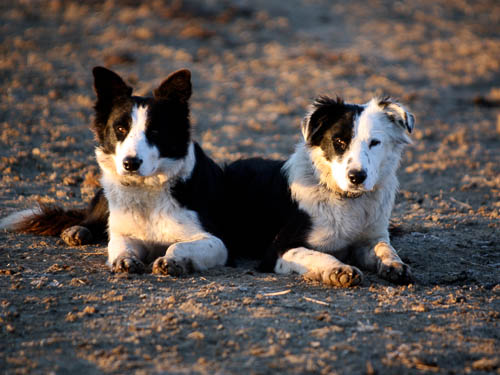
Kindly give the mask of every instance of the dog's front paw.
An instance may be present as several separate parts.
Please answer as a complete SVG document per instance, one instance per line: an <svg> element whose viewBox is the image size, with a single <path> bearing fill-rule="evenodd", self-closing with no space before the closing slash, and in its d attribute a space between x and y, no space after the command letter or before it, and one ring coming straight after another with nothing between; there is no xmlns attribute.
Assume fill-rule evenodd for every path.
<svg viewBox="0 0 500 375"><path fill-rule="evenodd" d="M63 241L70 246L79 246L88 244L92 242L93 238L92 234L88 228L82 226L76 225L66 229L62 232L60 236Z"/></svg>
<svg viewBox="0 0 500 375"><path fill-rule="evenodd" d="M125 273L135 273L140 274L145 271L145 265L139 260L133 257L127 256L121 256L113 261L111 269L114 273L124 272Z"/></svg>
<svg viewBox="0 0 500 375"><path fill-rule="evenodd" d="M177 260L170 258L165 257L161 257L156 259L154 263L153 262L152 272L156 274L170 275L173 276L181 276L179 275L190 273L194 271L193 265L190 259L183 259Z"/></svg>
<svg viewBox="0 0 500 375"><path fill-rule="evenodd" d="M304 276L305 278L320 281L328 285L340 287L351 287L355 286L359 284L363 281L363 275L361 271L357 268L352 266L346 265L340 265L317 272L311 273L313 272L306 273Z"/></svg>
<svg viewBox="0 0 500 375"><path fill-rule="evenodd" d="M403 285L411 284L414 280L409 266L403 262L393 261L392 263L388 264L381 263L379 268L378 275L382 278L393 283Z"/></svg>

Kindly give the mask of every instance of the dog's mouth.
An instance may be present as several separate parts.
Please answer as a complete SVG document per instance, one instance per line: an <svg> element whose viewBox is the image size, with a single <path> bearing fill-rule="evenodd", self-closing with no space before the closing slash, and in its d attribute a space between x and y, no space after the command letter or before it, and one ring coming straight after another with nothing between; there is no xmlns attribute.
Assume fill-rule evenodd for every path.
<svg viewBox="0 0 500 375"><path fill-rule="evenodd" d="M355 199L360 197L367 192L363 191L338 191L336 192L339 197L347 199Z"/></svg>
<svg viewBox="0 0 500 375"><path fill-rule="evenodd" d="M346 190L340 190L340 195L345 198L356 198L361 197L361 196L374 190L372 186L372 188L368 187L363 184L349 184Z"/></svg>
<svg viewBox="0 0 500 375"><path fill-rule="evenodd" d="M142 175L138 172L140 171L130 171L122 170L120 174L124 176L140 176Z"/></svg>
<svg viewBox="0 0 500 375"><path fill-rule="evenodd" d="M136 177L140 178L141 177L143 178L155 176L157 172L157 168L152 169L154 170L149 171L145 171L141 169L133 170L127 170L122 168L118 173L124 177Z"/></svg>
<svg viewBox="0 0 500 375"><path fill-rule="evenodd" d="M338 185L334 185L334 186L321 183L322 186L327 190L334 193L337 197L344 199L355 199L360 197L366 193L368 192L368 191L360 189L342 190Z"/></svg>
<svg viewBox="0 0 500 375"><path fill-rule="evenodd" d="M138 178L147 177L138 171L122 171L118 174L123 178Z"/></svg>

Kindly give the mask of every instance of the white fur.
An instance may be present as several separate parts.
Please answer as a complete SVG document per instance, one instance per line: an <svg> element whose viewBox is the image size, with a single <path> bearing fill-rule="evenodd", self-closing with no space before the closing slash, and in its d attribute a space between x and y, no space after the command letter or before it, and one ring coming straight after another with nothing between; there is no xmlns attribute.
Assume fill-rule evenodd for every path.
<svg viewBox="0 0 500 375"><path fill-rule="evenodd" d="M15 230L18 224L24 220L30 217L41 213L40 209L37 207L25 210L13 213L0 220L0 229L11 230Z"/></svg>
<svg viewBox="0 0 500 375"><path fill-rule="evenodd" d="M164 258L167 260L172 259L178 262L182 259L187 259L191 260L194 269L200 271L205 270L217 266L224 265L227 260L227 251L225 246L221 240L214 236L202 234L197 237L191 239L190 241L178 242L172 245L168 248Z"/></svg>
<svg viewBox="0 0 500 375"><path fill-rule="evenodd" d="M131 127L124 141L116 143L115 156L114 161L116 170L119 175L126 175L130 173L124 167L123 162L126 157L135 157L143 161L137 173L141 176L150 176L155 174L161 164L160 154L158 149L148 143L146 136L146 129L148 113L148 106L140 106L134 105L131 115L132 120Z"/></svg>
<svg viewBox="0 0 500 375"><path fill-rule="evenodd" d="M338 267L343 264L331 255L312 250L302 247L288 250L276 263L275 272L281 274L297 273L302 275L305 274L311 270L322 270L324 271L333 269Z"/></svg>
<svg viewBox="0 0 500 375"><path fill-rule="evenodd" d="M337 286L353 286L359 284L362 280L362 273L355 267L346 265L331 255L302 247L287 250L287 252L277 261L274 272L283 274L298 273L308 279L314 280Z"/></svg>
<svg viewBox="0 0 500 375"><path fill-rule="evenodd" d="M393 148L395 147L400 149L399 144L408 142L404 132L397 129L397 133L387 130L395 129L395 125L391 124L384 111L378 104L376 100L372 100L364 106L365 108L359 117L356 117L354 121L353 138L348 149L340 159L336 159L331 163L332 173L335 178L336 183L341 190L354 193L371 191L375 188L375 184L381 179L379 175L385 172L380 170L385 167L381 164L393 164L392 160L387 162L386 158L394 155ZM348 173L352 170L361 170L367 172L367 178L362 184L358 185L352 184L348 177ZM371 141L377 141L381 143L370 147ZM400 132L400 138L394 135Z"/></svg>
<svg viewBox="0 0 500 375"><path fill-rule="evenodd" d="M338 259L346 259L350 247L359 249L354 253L360 258L359 263L374 271L378 271L382 268L380 264L402 263L397 254L390 244L388 232L389 220L398 186L396 172L404 145L409 143L409 139L402 128L390 122L376 100L371 100L355 122L354 134L350 145L340 160L335 159L330 162L324 157L322 148L308 145L304 141L298 145L294 153L282 168L287 176L292 196L312 220L312 229L307 240L313 249L300 248L287 251L277 263L275 271L279 273L295 272L301 274L312 273L321 274L327 268L343 265ZM361 187L352 185L346 176L350 168L366 169L368 177ZM369 149L369 145L372 139L380 140L380 144ZM348 197L352 193L356 198Z"/></svg>

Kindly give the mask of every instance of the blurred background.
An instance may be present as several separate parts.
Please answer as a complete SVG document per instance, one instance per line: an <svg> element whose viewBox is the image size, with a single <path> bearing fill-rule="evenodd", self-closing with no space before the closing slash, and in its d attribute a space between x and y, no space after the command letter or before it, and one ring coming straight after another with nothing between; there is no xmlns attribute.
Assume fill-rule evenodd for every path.
<svg viewBox="0 0 500 375"><path fill-rule="evenodd" d="M185 67L193 72L194 93L191 102L194 137L219 163L257 154L274 158L286 158L300 139L300 122L313 98L319 95L341 96L347 101L361 103L376 95L391 95L409 107L416 116L415 145L407 152L401 177L405 186L421 193L458 190L472 186L482 188L476 209L498 195L499 178L500 91L500 3L494 0L352 1L296 0L283 1L262 0L154 0L145 2L130 0L89 1L53 0L20 0L0 3L0 168L6 189L5 201L14 203L28 196L48 201L69 200L80 194L93 193L98 173L93 154L94 140L89 128L94 98L91 69L100 64L116 71L134 87L137 95L148 95L171 71ZM46 194L39 195L47 180L58 185ZM431 179L432 187L428 190L423 184ZM486 209L498 211L498 206L487 205Z"/></svg>
<svg viewBox="0 0 500 375"><path fill-rule="evenodd" d="M0 167L5 182L18 178L31 182L25 188L27 193L36 193L36 178L44 180L47 174L54 181L76 186L86 174L97 175L92 149L94 144L89 128L94 98L91 73L92 66L102 65L117 71L142 95L148 94L173 70L184 67L193 71L194 94L191 101L194 136L211 155L221 162L254 155L285 158L300 138L299 124L313 98L321 94L342 96L346 101L365 102L374 95L389 94L406 104L416 115L415 147L408 152L405 165L414 176L402 177L417 187L429 174L447 177L436 188L450 189L450 168L469 166L476 175L453 176L453 186L472 183L487 174L487 187L499 186L498 153L500 89L500 3L494 0L354 1L292 0L287 1L255 0L154 0L145 2L129 0L90 1L52 0L20 0L0 3ZM54 171L68 166L64 178ZM59 197L76 194L69 187Z"/></svg>
<svg viewBox="0 0 500 375"><path fill-rule="evenodd" d="M219 163L257 154L273 158L286 158L300 139L300 122L313 98L319 95L341 96L347 101L361 103L376 95L391 95L409 107L416 116L415 144L406 154L401 177L405 187L421 194L481 189L471 208L498 211L500 106L500 3L494 0L352 1L294 0L285 1L259 0L154 0L145 2L129 0L90 1L52 0L20 0L0 3L0 167L5 190L4 201L14 205L26 196L51 202L93 193L98 173L93 154L94 140L89 128L94 98L91 69L98 64L116 70L134 87L137 94L148 95L171 71L185 67L193 72L194 93L191 102L194 137ZM47 194L39 194L48 180L53 184Z"/></svg>

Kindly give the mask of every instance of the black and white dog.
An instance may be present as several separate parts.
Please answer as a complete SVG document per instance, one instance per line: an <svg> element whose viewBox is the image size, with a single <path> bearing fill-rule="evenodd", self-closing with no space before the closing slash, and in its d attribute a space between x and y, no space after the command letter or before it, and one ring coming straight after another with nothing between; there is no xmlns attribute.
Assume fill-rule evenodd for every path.
<svg viewBox="0 0 500 375"><path fill-rule="evenodd" d="M102 173L101 183L103 190L97 194L88 210L71 212L47 207L38 208L11 215L0 222L1 227L41 234L55 234L66 228L63 237L67 242L77 244L101 237L104 233L106 225L109 237L108 250L108 264L114 272L142 272L147 264L154 261L153 272L176 275L194 270L203 270L227 263L227 248L219 237L222 230L221 215L223 192L223 171L191 139L188 101L192 91L189 70L180 70L171 74L154 92L153 97L132 96L132 90L116 73L98 66L93 70L96 95L95 116L92 128L97 140L96 157ZM58 223L49 221L55 217Z"/></svg>
<svg viewBox="0 0 500 375"><path fill-rule="evenodd" d="M260 159L240 160L229 165L225 171L227 196L226 201L228 220L226 243L230 249L262 260L261 270L283 274L298 273L307 278L342 287L357 285L362 281L363 274L356 266L376 273L381 277L395 283L409 283L412 279L410 268L403 263L390 243L388 228L398 184L396 173L404 146L410 143L408 135L414 127L414 116L405 110L402 105L388 98L372 100L364 105L345 104L343 100L319 97L302 123L303 140L286 162Z"/></svg>
<svg viewBox="0 0 500 375"><path fill-rule="evenodd" d="M262 260L261 270L286 274L294 272L335 286L352 286L361 283L362 273L356 266L376 272L382 277L396 283L409 283L412 279L410 269L401 260L390 244L388 226L398 184L396 173L404 146L410 143L408 135L414 127L414 116L392 99L374 99L364 105L345 104L341 99L319 98L302 123L303 140L286 162L257 159L240 160L227 166L224 172L191 140L188 101L191 95L190 73L186 69L173 73L155 90L152 98L132 96L132 89L115 73L100 67L93 69L97 97L93 129L98 142L96 157L102 172L102 190L96 196L87 210L66 211L51 207L42 207L14 214L0 221L0 227L48 235L60 234L70 244L88 243L109 234L108 263L113 271L142 272L145 264L154 261L152 272L178 274L225 264L228 256L223 240L230 247L232 257L251 256Z"/></svg>

